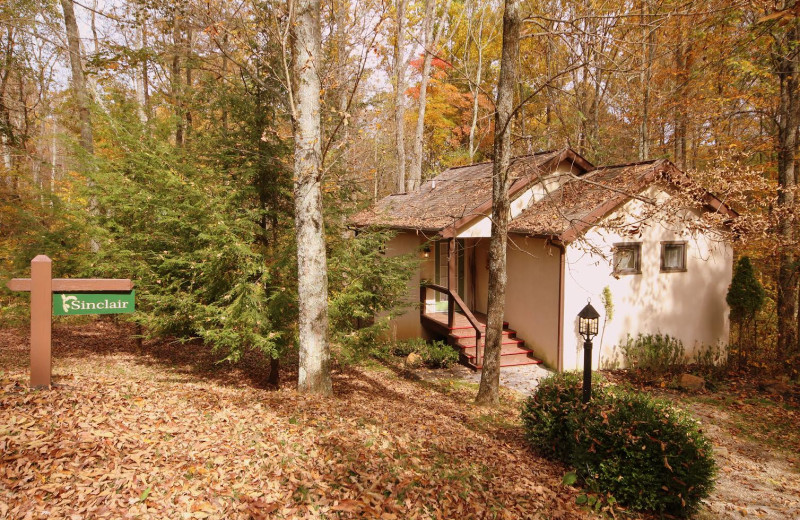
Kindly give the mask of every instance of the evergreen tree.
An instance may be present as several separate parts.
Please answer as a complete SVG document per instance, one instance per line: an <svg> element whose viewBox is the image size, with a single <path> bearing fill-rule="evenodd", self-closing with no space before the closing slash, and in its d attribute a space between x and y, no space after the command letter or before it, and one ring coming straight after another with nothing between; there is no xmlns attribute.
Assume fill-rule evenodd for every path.
<svg viewBox="0 0 800 520"><path fill-rule="evenodd" d="M746 354L754 348L754 330L756 313L762 308L765 298L765 290L757 278L753 265L748 256L744 256L737 262L726 299L730 309L730 320L738 325L738 361L742 361L746 358ZM749 338L745 339L745 329L749 325L752 333Z"/></svg>

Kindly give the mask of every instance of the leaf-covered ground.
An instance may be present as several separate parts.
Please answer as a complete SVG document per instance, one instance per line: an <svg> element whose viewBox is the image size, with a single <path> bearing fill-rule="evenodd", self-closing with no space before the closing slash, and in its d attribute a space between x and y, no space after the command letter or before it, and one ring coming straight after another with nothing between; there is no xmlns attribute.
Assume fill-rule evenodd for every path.
<svg viewBox="0 0 800 520"><path fill-rule="evenodd" d="M201 345L147 342L139 350L128 326L102 321L79 324L57 324L54 329L54 371L56 388L45 392L28 390L28 334L24 329L0 329L0 518L509 518L579 518L588 516L574 505L576 490L560 485L565 469L531 454L520 435L516 402L509 395L503 409L491 413L470 404L475 389L441 382L413 382L386 368L342 368L335 373L333 398L318 398L295 393L291 368L285 372L286 382L278 391L260 387L267 377L261 363L251 359L238 367L214 364L215 358Z"/></svg>
<svg viewBox="0 0 800 520"><path fill-rule="evenodd" d="M702 421L703 430L714 446L715 458L719 469L714 490L697 516L698 520L738 519L747 517L775 520L800 519L800 403L796 398L775 394L759 389L759 375L733 374L726 382L718 382L714 390L690 392L662 388L652 382L644 384L632 374L625 371L606 373L606 378L617 383L625 381L644 391L669 400L676 406L686 410Z"/></svg>

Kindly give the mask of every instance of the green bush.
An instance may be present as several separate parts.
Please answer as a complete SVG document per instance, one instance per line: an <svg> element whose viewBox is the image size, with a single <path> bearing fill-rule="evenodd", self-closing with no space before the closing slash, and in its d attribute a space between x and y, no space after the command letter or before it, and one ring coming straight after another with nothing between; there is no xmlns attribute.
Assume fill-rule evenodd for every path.
<svg viewBox="0 0 800 520"><path fill-rule="evenodd" d="M414 338L406 340L398 341L391 344L388 349L392 355L405 357L412 353L418 354L425 365L434 368L445 368L458 361L458 353L453 347L442 341L433 341L429 342L421 338Z"/></svg>
<svg viewBox="0 0 800 520"><path fill-rule="evenodd" d="M618 345L621 351L627 367L657 374L665 374L685 364L685 350L681 341L668 335L656 334L639 334L635 339L628 335L626 341Z"/></svg>
<svg viewBox="0 0 800 520"><path fill-rule="evenodd" d="M542 381L536 393L527 400L523 409L522 417L527 439L535 451L573 466L587 488L594 492L611 494L619 503L634 509L685 516L693 512L712 489L715 467L710 443L702 433L696 421L662 401L656 400L645 394L597 385L593 390L593 399L589 405L581 404L582 385L580 372L555 375Z"/></svg>
<svg viewBox="0 0 800 520"><path fill-rule="evenodd" d="M434 341L426 344L426 348L420 353L425 364L432 368L446 368L452 364L457 362L459 358L458 353L454 347L442 341Z"/></svg>

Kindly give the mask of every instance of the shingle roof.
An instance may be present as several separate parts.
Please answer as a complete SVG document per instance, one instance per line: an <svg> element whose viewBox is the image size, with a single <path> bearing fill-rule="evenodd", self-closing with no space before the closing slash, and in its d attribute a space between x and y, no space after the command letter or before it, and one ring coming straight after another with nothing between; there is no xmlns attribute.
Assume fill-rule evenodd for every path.
<svg viewBox="0 0 800 520"><path fill-rule="evenodd" d="M509 232L537 235L559 236L573 229L578 234L587 227L592 225L609 211L642 190L671 164L664 159L619 166L601 167L581 177L567 180L563 185L529 207L510 223Z"/></svg>
<svg viewBox="0 0 800 520"><path fill-rule="evenodd" d="M451 168L445 171L437 177L426 182L417 190L411 193L391 195L382 199L371 207L353 216L349 221L354 225L359 227L376 226L404 229L417 229L425 231L439 231L465 217L478 216L481 212L480 208L491 201L492 189L492 162L487 162L468 166ZM547 162L562 156L564 150L543 152L527 156L515 158L512 164L512 174L521 177L527 175L535 168L545 169L549 166Z"/></svg>
<svg viewBox="0 0 800 520"><path fill-rule="evenodd" d="M566 242L576 239L605 216L620 205L643 191L651 183L663 179L685 191L690 192L695 200L728 217L739 215L710 193L697 186L669 161L664 159L596 168L570 149L565 149L516 158L512 164L512 175L519 178L508 191L517 193L531 182L534 170L546 175L567 157L576 161L580 170L589 172L569 179L542 199L534 203L509 223L509 232L532 235L557 237ZM360 227L374 226L399 229L415 229L431 232L441 232L441 236L450 236L464 224L491 210L492 180L492 163L488 162L474 165L449 169L411 193L388 196L350 219L351 224Z"/></svg>
<svg viewBox="0 0 800 520"><path fill-rule="evenodd" d="M623 165L600 167L578 178L570 179L542 199L534 203L510 223L508 231L529 235L554 236L565 242L574 240L620 205L641 193L647 187L657 181L662 180L684 192L699 205L709 207L727 217L734 217L738 214L719 200L714 195L698 186L684 173L667 160L662 159Z"/></svg>

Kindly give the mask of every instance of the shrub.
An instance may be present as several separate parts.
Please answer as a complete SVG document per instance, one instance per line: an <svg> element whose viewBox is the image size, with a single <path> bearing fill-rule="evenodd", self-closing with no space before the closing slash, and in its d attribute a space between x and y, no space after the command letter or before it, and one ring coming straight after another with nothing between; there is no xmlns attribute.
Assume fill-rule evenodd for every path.
<svg viewBox="0 0 800 520"><path fill-rule="evenodd" d="M408 340L398 341L390 345L389 350L393 355L405 357L412 353L417 353L421 358L424 364L432 368L445 368L458 361L458 353L453 347L442 341L435 341L429 342L421 338L413 338Z"/></svg>
<svg viewBox="0 0 800 520"><path fill-rule="evenodd" d="M701 432L697 422L663 402L645 395L621 389L598 386L589 405L581 404L581 374L569 373L551 376L541 382L536 393L525 402L522 415L527 440L537 452L571 465L590 491L611 494L618 502L631 508L683 516L692 512L711 491L715 469L710 443Z"/></svg>
<svg viewBox="0 0 800 520"><path fill-rule="evenodd" d="M657 374L663 374L683 365L685 361L685 350L681 341L668 335L656 334L639 334L635 339L628 335L626 341L619 345L627 366L633 369L638 369Z"/></svg>
<svg viewBox="0 0 800 520"><path fill-rule="evenodd" d="M420 353L426 365L432 368L445 368L458 361L459 357L457 352L454 347L442 341L434 341L426 344L426 348Z"/></svg>
<svg viewBox="0 0 800 520"><path fill-rule="evenodd" d="M701 345L697 347L694 353L694 369L708 379L715 380L722 379L725 375L728 369L728 347L720 343L711 345Z"/></svg>

